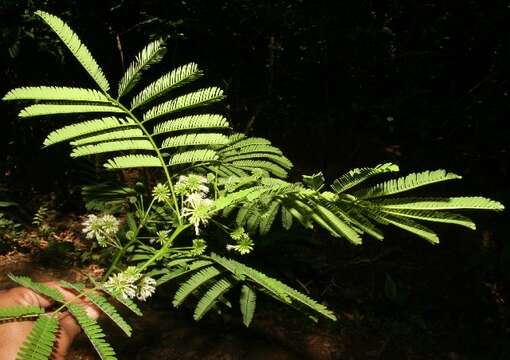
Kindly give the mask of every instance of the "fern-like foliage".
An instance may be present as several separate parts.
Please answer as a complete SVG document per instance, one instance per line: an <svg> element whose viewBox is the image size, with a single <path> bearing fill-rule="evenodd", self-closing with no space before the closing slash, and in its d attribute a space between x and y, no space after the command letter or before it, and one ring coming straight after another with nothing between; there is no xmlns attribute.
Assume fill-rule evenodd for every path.
<svg viewBox="0 0 510 360"><path fill-rule="evenodd" d="M59 323L56 317L49 315L41 315L35 322L33 327L27 338L24 342L17 356L17 359L22 360L44 360L49 359L53 351L53 347L55 342Z"/></svg>
<svg viewBox="0 0 510 360"><path fill-rule="evenodd" d="M163 116L167 116L177 112L183 111L210 104L221 100L224 98L223 91L216 87L211 87L199 90L198 90L188 94L180 96L176 98L155 106L146 112L143 117L144 122Z"/></svg>
<svg viewBox="0 0 510 360"><path fill-rule="evenodd" d="M157 124L154 128L154 135L178 132L198 130L215 129L229 129L229 125L226 119L222 115L214 114L204 114L202 115L195 115L182 117L160 123Z"/></svg>
<svg viewBox="0 0 510 360"><path fill-rule="evenodd" d="M461 176L452 173L448 173L444 170L438 170L434 171L426 171L421 173L411 174L405 177L395 179L355 192L354 195L360 198L367 199L391 195L408 191L423 186L435 183L456 179L461 179Z"/></svg>
<svg viewBox="0 0 510 360"><path fill-rule="evenodd" d="M142 316L143 314L141 310L135 302L130 299L118 294L116 294L112 292L108 289L104 287L100 289L109 295L113 298L132 312L138 316Z"/></svg>
<svg viewBox="0 0 510 360"><path fill-rule="evenodd" d="M76 320L91 343L99 356L103 360L113 360L117 359L115 352L109 343L104 340L105 335L103 330L96 321L88 316L85 310L82 306L74 304L68 304L67 308Z"/></svg>
<svg viewBox="0 0 510 360"><path fill-rule="evenodd" d="M244 284L241 288L240 303L240 308L243 318L243 322L246 327L249 327L253 319L256 307L256 292L248 285Z"/></svg>
<svg viewBox="0 0 510 360"><path fill-rule="evenodd" d="M419 198L396 198L390 196L435 183L460 178L443 170L430 171L409 175L370 186L363 189L358 189L361 184L374 176L398 171L398 167L393 164L383 164L373 168L356 169L335 180L331 187L334 192L322 191L324 179L320 174L304 177L304 186L300 184L292 184L282 180L276 181L263 177L241 177L230 175L222 184L227 194L216 201L217 210L223 210L223 216L229 216L235 208L237 212L235 219L237 225L242 226L252 233L258 232L264 234L268 232L280 212L282 225L289 229L294 219L307 228L313 228L315 224L328 231L332 236L345 238L354 244L361 244L363 233L381 241L385 237L378 225L392 225L413 233L433 243L438 243L439 235L418 221L448 223L475 229L475 223L463 215L449 212L453 210L503 210L503 205L498 202L481 197Z"/></svg>
<svg viewBox="0 0 510 360"><path fill-rule="evenodd" d="M36 11L35 14L43 19L59 37L85 69L96 83L104 92L108 92L109 88L108 82L102 70L97 63L86 46L83 44L79 38L69 26L58 17L42 11Z"/></svg>
<svg viewBox="0 0 510 360"><path fill-rule="evenodd" d="M231 287L221 281L208 283L210 279L218 276L221 272L225 272L240 282L255 286L276 299L285 303L290 304L321 315L332 320L336 320L336 316L328 309L307 296L275 279L269 277L258 271L232 259L227 259L212 253L207 259L212 260L216 265L207 268L196 273L186 282L179 288L174 299L174 304L180 305L184 299L200 286L207 286L208 288L205 297L209 291L212 294L222 294ZM244 301L245 323L249 324L253 316L255 305L255 297L247 290L242 290L246 293L242 302Z"/></svg>
<svg viewBox="0 0 510 360"><path fill-rule="evenodd" d="M80 122L59 128L49 134L44 142L45 146L70 141L72 157L101 155L105 167L109 170L146 167L187 167L214 166L218 174L248 174L254 171L260 171L284 178L293 164L266 140L255 139L251 140L239 135L227 137L231 129L225 117L215 114L187 114L197 109L224 99L223 90L213 86L200 89L171 98L166 97L171 91L194 81L204 74L195 63L190 63L172 70L148 85L132 98L130 107L121 102L141 80L143 72L155 63L161 61L166 51L162 40L153 41L143 48L131 63L119 82L118 99L114 99L108 94L109 86L105 76L95 60L70 27L56 16L40 11L36 14L41 17L61 39L98 85L99 90L56 86L26 87L12 90L5 95L4 100L35 100L41 102L26 107L20 111L19 117L24 118L44 116L64 116L68 119L74 116L86 117ZM265 144L256 148L247 145ZM148 104L152 107L142 111Z"/></svg>
<svg viewBox="0 0 510 360"><path fill-rule="evenodd" d="M48 135L44 141L44 145L47 146L53 145L61 142L71 140L80 137L86 137L101 132L103 136L112 132L105 132L113 129L113 132L117 130L123 130L127 127L132 127L136 126L136 122L131 119L125 119L114 117L105 117L100 119L90 120L70 125L63 127L52 132ZM82 142L74 142L74 145L82 145Z"/></svg>
<svg viewBox="0 0 510 360"><path fill-rule="evenodd" d="M390 172L398 172L400 168L396 165L391 163L385 163L377 166L373 168L364 168L354 169L350 171L344 175L334 181L332 185L333 190L337 193L341 193L353 187L374 176L385 173Z"/></svg>
<svg viewBox="0 0 510 360"><path fill-rule="evenodd" d="M160 61L166 52L166 49L163 45L163 40L157 40L150 43L137 55L135 59L128 68L120 81L118 94L119 98L129 92L141 78L142 72L152 65Z"/></svg>
<svg viewBox="0 0 510 360"><path fill-rule="evenodd" d="M132 150L153 150L153 147L150 141L143 139L137 140L118 140L101 142L96 144L92 144L80 146L75 147L71 153L71 157L79 157L104 153L113 152L125 151Z"/></svg>
<svg viewBox="0 0 510 360"><path fill-rule="evenodd" d="M72 114L89 113L123 113L124 111L118 107L107 105L81 104L35 104L27 107L21 110L18 116L22 118L52 115Z"/></svg>
<svg viewBox="0 0 510 360"><path fill-rule="evenodd" d="M170 159L168 165L172 166L186 164L191 164L201 162L201 163L206 162L212 162L218 160L218 155L214 150L206 149L202 149L198 150L182 151L174 154Z"/></svg>
<svg viewBox="0 0 510 360"><path fill-rule="evenodd" d="M54 288L48 286L42 283L33 282L29 277L23 276L16 276L12 274L7 275L11 280L20 285L27 288L32 290L37 293L55 301L63 303L64 301L64 297L60 291Z"/></svg>
<svg viewBox="0 0 510 360"><path fill-rule="evenodd" d="M110 100L101 92L93 89L49 86L41 86L39 87L24 87L11 90L4 96L3 100L32 100L55 101L77 102L110 103Z"/></svg>
<svg viewBox="0 0 510 360"><path fill-rule="evenodd" d="M248 138L242 134L232 134L227 145L218 149L218 157L219 161L218 165L212 166L208 166L207 169L224 177L235 176L241 177L246 176L254 172L261 172L265 174L282 178L286 178L289 170L293 167L292 162L284 156L281 150L271 145L269 140L261 138Z"/></svg>
<svg viewBox="0 0 510 360"><path fill-rule="evenodd" d="M214 267L211 266L206 268L199 271L192 276L185 282L181 284L174 297L173 303L174 307L178 307L192 292L202 285L210 280L214 277L219 275L220 271Z"/></svg>
<svg viewBox="0 0 510 360"><path fill-rule="evenodd" d="M29 305L30 306L22 306L4 307L0 308L0 320L7 321L21 318L38 316L45 313L44 309L37 306L33 306Z"/></svg>
<svg viewBox="0 0 510 360"><path fill-rule="evenodd" d="M218 302L220 297L233 286L233 283L227 279L220 279L212 284L207 291L202 297L197 304L194 314L194 319L198 321Z"/></svg>
<svg viewBox="0 0 510 360"><path fill-rule="evenodd" d="M149 103L162 96L168 92L195 80L204 74L198 69L198 65L194 63L189 63L171 71L149 85L133 98L131 104L131 108L134 109Z"/></svg>
<svg viewBox="0 0 510 360"><path fill-rule="evenodd" d="M132 332L132 328L118 312L114 306L110 304L106 298L98 294L89 291L84 293L85 298L96 306L99 310L114 322L127 336L131 336ZM84 292L85 287L81 284L74 284L64 281L60 281L60 284L64 287L71 289L79 293Z"/></svg>
<svg viewBox="0 0 510 360"><path fill-rule="evenodd" d="M160 161L156 156L146 155L137 154L135 155L128 155L115 157L109 160L104 166L108 169L121 169L132 168L155 167L163 167Z"/></svg>

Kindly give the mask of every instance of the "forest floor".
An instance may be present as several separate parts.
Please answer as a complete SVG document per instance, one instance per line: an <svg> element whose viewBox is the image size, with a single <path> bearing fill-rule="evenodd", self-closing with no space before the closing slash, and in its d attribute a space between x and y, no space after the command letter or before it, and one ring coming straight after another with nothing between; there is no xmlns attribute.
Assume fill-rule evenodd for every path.
<svg viewBox="0 0 510 360"><path fill-rule="evenodd" d="M448 289L451 284L446 279L451 276L458 281L448 268L443 268L436 274L427 274L425 283L421 274L437 264L429 258L424 269L416 269L416 264L400 257L400 267L406 271L397 275L402 281L388 280L387 267L372 267L370 271L363 270L364 263L375 262L388 263L392 250L390 245L389 250L377 253L376 260L364 257L351 263L359 277L352 279L353 272L343 263L327 281L315 281L313 277L302 280L303 289L311 288L312 295L323 294L326 302L337 314L340 321L334 324L322 320L317 324L268 300L260 301L253 324L248 330L243 326L237 313L220 315L211 314L198 323L193 321L191 309L172 309L169 293L159 294L142 306L143 318L128 317L134 328L132 339L125 337L105 321L107 333L120 359L159 359L278 360L308 359L317 360L341 359L350 360L375 360L398 359L421 360L504 359L509 347L503 345L508 337L508 325L505 332L500 333L501 321L507 319L507 311L497 304L505 301L495 288L481 296L492 296L481 312L476 288L471 299L465 299L470 290L461 285ZM40 230L34 229L19 233L11 240L16 245L0 256L0 290L12 286L6 274L28 275L39 281L53 279L73 281L85 280L88 276L99 277L104 270L94 259L90 252L90 246L81 234L80 217L67 216L54 221L46 234L42 235ZM84 337L80 337L73 346L69 359L96 359L95 353ZM374 287L374 274L387 281ZM382 287L385 297L370 297ZM504 337L498 340L489 340L495 333ZM408 283L416 283L416 289L409 289ZM314 288L314 283L331 285Z"/></svg>

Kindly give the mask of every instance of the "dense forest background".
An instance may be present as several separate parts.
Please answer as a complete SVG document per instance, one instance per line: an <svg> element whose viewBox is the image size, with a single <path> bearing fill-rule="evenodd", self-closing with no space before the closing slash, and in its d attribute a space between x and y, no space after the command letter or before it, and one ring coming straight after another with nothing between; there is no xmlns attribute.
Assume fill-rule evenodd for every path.
<svg viewBox="0 0 510 360"><path fill-rule="evenodd" d="M194 61L207 71L207 82L222 86L228 94L225 112L236 129L271 139L295 164L294 178L322 170L330 181L348 169L390 161L398 163L404 172L444 168L465 176L462 181L438 188L447 193L484 195L510 205L510 126L510 8L507 1L413 0L374 1L238 0L224 1L98 0L0 0L0 94L16 86L66 84L70 86L91 83L86 74L50 32L32 14L37 8L59 15L74 28L102 66L110 80L119 79L127 63L150 39L167 38L169 52L163 65L164 69ZM435 247L394 230L383 244L372 242L355 249L343 242L326 238L310 252L287 254L281 259L266 259L261 263L291 276L309 279L310 288L320 294L334 278L337 289L323 293L336 310L359 314L348 324L389 338L396 354L412 346L414 352L449 358L503 359L510 357L509 332L510 226L506 213L478 216L480 225L476 233L461 229L441 229L442 245ZM52 193L60 212L83 212L79 190L82 169L60 148L40 151L43 135L57 126L49 120L18 120L16 105L2 103L1 180L11 197L33 211L39 206L33 199ZM312 264L309 271L302 270L301 263Z"/></svg>

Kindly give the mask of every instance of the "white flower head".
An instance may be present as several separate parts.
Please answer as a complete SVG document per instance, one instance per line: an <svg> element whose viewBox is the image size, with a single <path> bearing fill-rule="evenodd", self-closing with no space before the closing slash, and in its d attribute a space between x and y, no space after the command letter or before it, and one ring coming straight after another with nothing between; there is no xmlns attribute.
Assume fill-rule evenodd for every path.
<svg viewBox="0 0 510 360"><path fill-rule="evenodd" d="M254 242L241 226L233 231L230 235L232 239L236 241L237 245L227 244L225 248L229 251L233 250L238 252L242 255L248 254L253 250L254 246Z"/></svg>
<svg viewBox="0 0 510 360"><path fill-rule="evenodd" d="M119 229L119 220L112 215L108 214L98 217L92 214L87 216L87 218L82 224L84 227L82 231L86 234L86 238L91 239L95 238L99 245L103 247L108 246L108 240L115 236Z"/></svg>
<svg viewBox="0 0 510 360"><path fill-rule="evenodd" d="M163 184L159 183L153 188L152 193L152 195L157 202L166 202L170 201L170 191L167 185L168 184Z"/></svg>
<svg viewBox="0 0 510 360"><path fill-rule="evenodd" d="M211 211L213 207L213 201L205 197L203 193L196 192L191 194L187 196L184 202L184 206L182 209L182 216L188 218L188 220L195 228L195 232L198 236L200 232L199 226L207 224L211 217Z"/></svg>
<svg viewBox="0 0 510 360"><path fill-rule="evenodd" d="M194 174L190 174L187 176L183 175L179 176L179 178L175 186L175 193L182 195L188 195L194 193L201 193L205 194L209 193L209 189L207 185L208 181L206 177L200 175Z"/></svg>
<svg viewBox="0 0 510 360"><path fill-rule="evenodd" d="M110 276L103 286L108 290L114 294L119 295L126 299L130 299L134 298L137 294L137 286L134 284L140 279L141 275L138 271L135 266L131 266L122 272Z"/></svg>
<svg viewBox="0 0 510 360"><path fill-rule="evenodd" d="M207 244L205 240L201 239L194 239L192 248L190 251L190 255L193 256L198 256L202 255L205 251L207 247Z"/></svg>
<svg viewBox="0 0 510 360"><path fill-rule="evenodd" d="M156 282L153 278L149 277L143 277L139 284L138 285L138 290L136 296L138 300L144 301L155 293L156 287Z"/></svg>

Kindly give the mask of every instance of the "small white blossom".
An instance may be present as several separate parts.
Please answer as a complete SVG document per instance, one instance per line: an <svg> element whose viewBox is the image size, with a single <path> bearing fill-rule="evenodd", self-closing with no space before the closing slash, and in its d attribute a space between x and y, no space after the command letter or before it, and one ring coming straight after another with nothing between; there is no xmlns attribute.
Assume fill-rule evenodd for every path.
<svg viewBox="0 0 510 360"><path fill-rule="evenodd" d="M95 238L99 245L104 247L108 245L108 240L115 236L119 229L119 220L112 215L108 214L98 217L92 214L87 216L87 218L82 224L84 227L82 232L86 234L86 238L91 239Z"/></svg>
<svg viewBox="0 0 510 360"><path fill-rule="evenodd" d="M230 235L232 239L236 241L237 245L227 244L225 248L229 251L233 250L238 252L243 255L250 253L254 248L254 242L241 226L233 231Z"/></svg>
<svg viewBox="0 0 510 360"><path fill-rule="evenodd" d="M156 287L156 282L153 278L149 277L143 277L138 286L138 291L136 295L137 299L143 301L150 297L155 293Z"/></svg>
<svg viewBox="0 0 510 360"><path fill-rule="evenodd" d="M205 251L207 247L207 244L205 240L201 239L194 239L192 248L189 253L192 256L198 256L202 255Z"/></svg>
<svg viewBox="0 0 510 360"><path fill-rule="evenodd" d="M209 189L207 185L208 181L206 177L200 175L194 174L187 175L189 176L181 175L179 178L175 186L175 190L177 194L184 195L188 195L192 193L200 193L207 194L209 193Z"/></svg>
<svg viewBox="0 0 510 360"><path fill-rule="evenodd" d="M154 198L157 202L168 202L170 199L170 191L167 185L168 184L163 184L159 183L152 189L152 194Z"/></svg>
<svg viewBox="0 0 510 360"><path fill-rule="evenodd" d="M103 286L114 294L120 295L124 298L133 299L137 294L137 287L135 284L141 276L135 267L131 266L124 271L110 276Z"/></svg>
<svg viewBox="0 0 510 360"><path fill-rule="evenodd" d="M193 193L187 196L184 202L184 206L182 209L182 216L188 218L188 220L195 228L195 232L198 236L200 232L199 226L207 224L211 217L211 212L213 205L213 200L206 198L204 194L196 192L198 193Z"/></svg>

